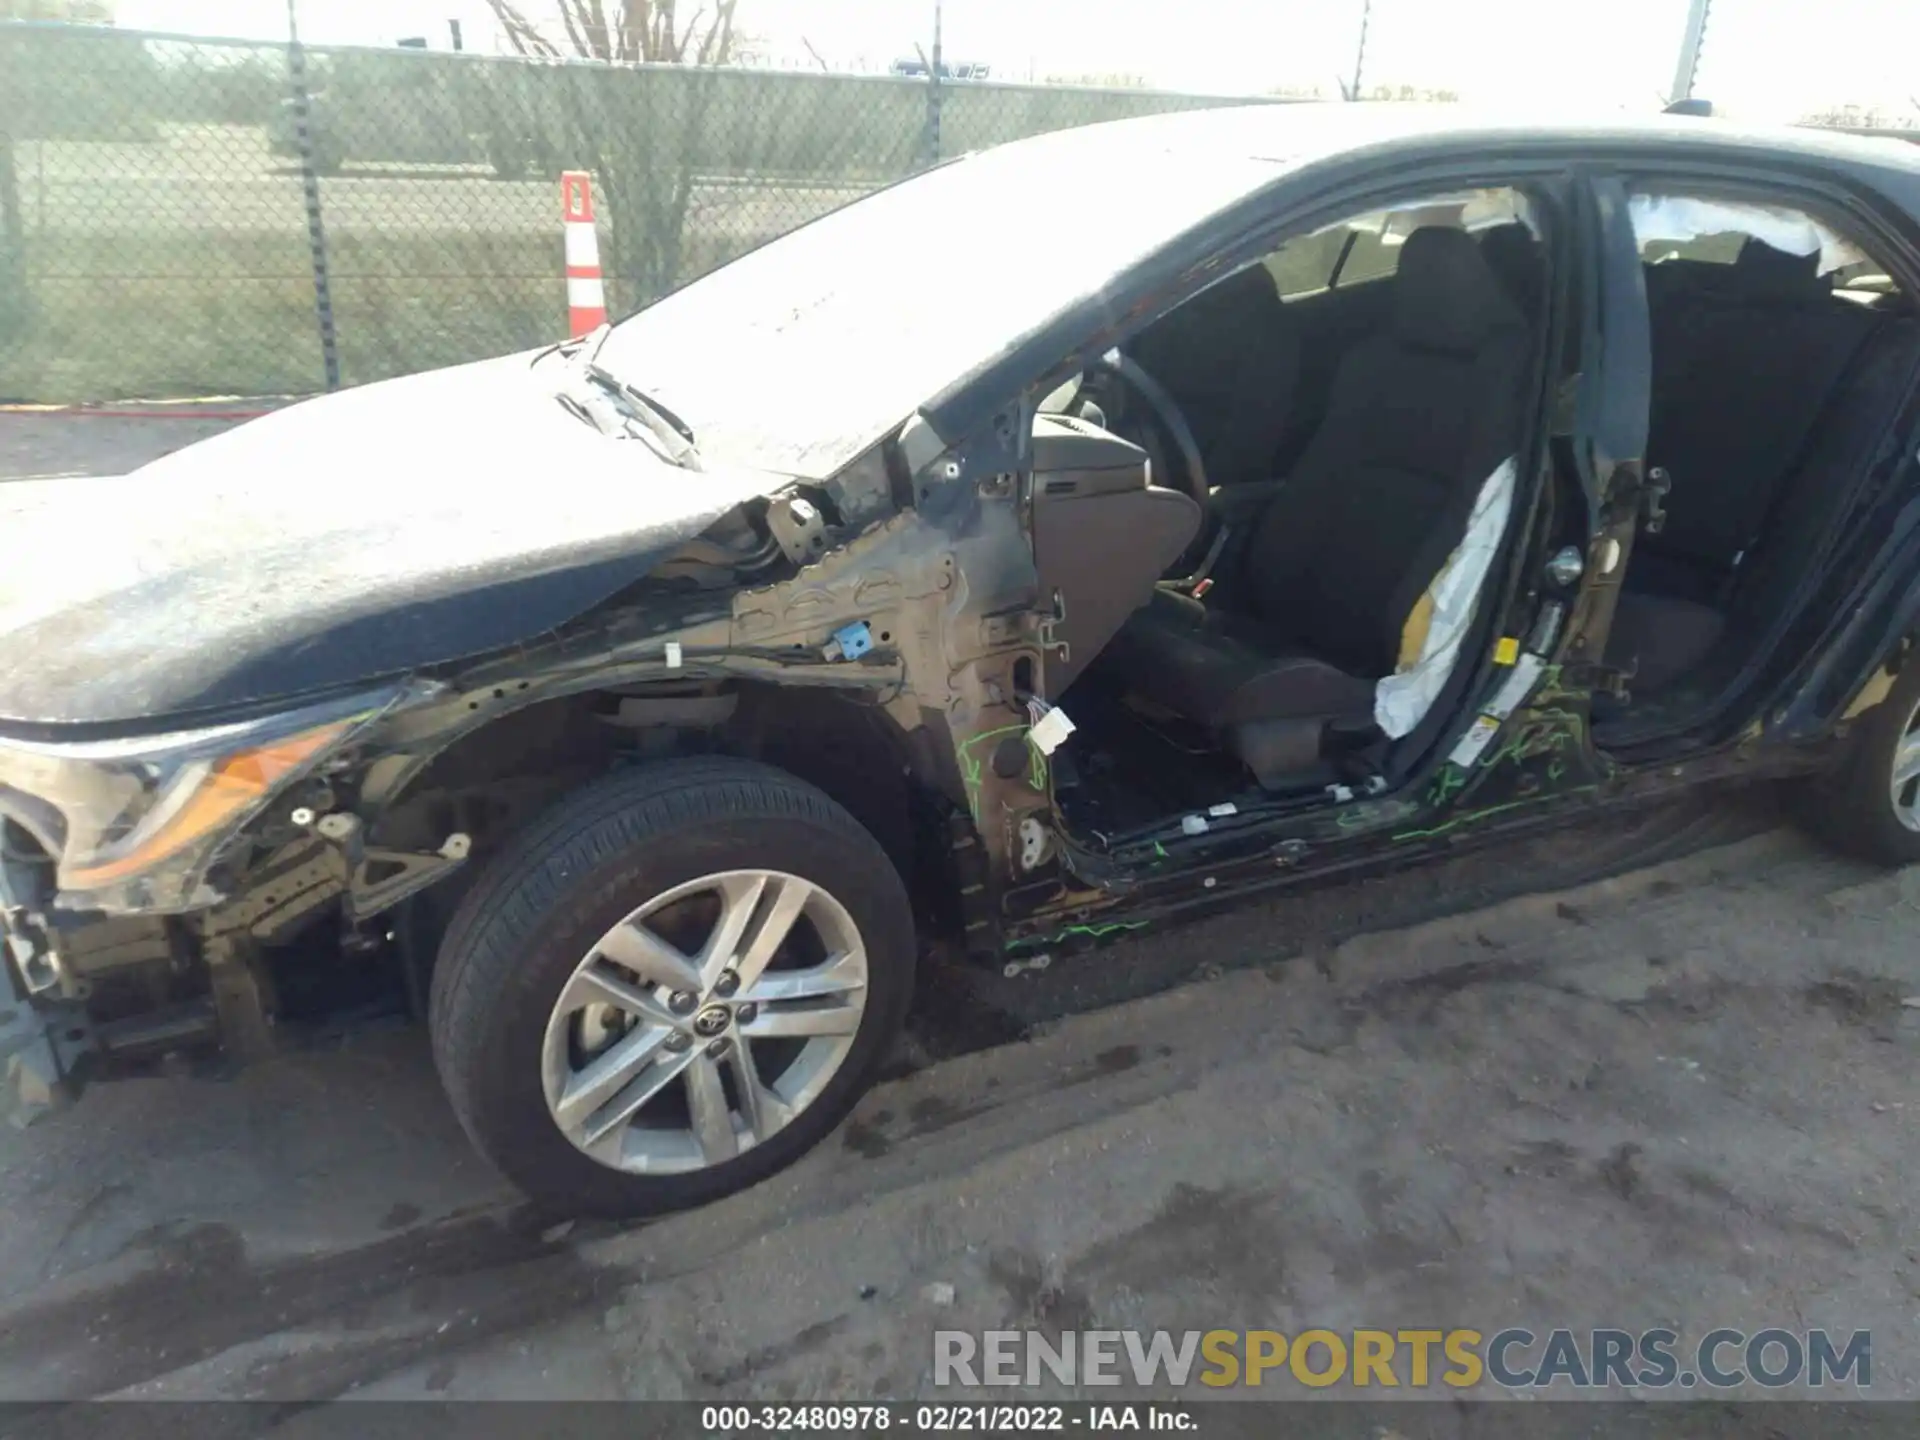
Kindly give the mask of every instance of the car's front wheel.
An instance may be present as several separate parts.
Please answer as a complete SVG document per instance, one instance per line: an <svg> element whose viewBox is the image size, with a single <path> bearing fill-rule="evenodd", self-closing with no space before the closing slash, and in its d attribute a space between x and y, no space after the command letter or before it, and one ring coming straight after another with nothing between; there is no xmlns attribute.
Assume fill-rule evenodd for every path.
<svg viewBox="0 0 1920 1440"><path fill-rule="evenodd" d="M1884 864L1899 865L1920 862L1920 660L1910 656L1884 700L1857 720L1843 757L1832 772L1800 783L1793 792L1794 808L1805 826L1842 851Z"/></svg>
<svg viewBox="0 0 1920 1440"><path fill-rule="evenodd" d="M637 769L572 798L537 823L481 876L451 919L434 974L430 1013L435 1059L457 1114L482 1152L511 1180L544 1206L575 1213L635 1216L704 1203L763 1179L801 1155L843 1119L899 1026L910 996L915 949L910 905L897 872L875 840L829 797L779 770L738 760L696 759Z"/></svg>

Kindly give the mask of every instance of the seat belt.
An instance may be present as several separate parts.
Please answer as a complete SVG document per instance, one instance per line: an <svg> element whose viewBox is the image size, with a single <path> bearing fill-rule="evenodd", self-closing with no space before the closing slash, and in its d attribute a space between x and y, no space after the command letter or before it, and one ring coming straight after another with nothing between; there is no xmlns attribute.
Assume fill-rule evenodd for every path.
<svg viewBox="0 0 1920 1440"><path fill-rule="evenodd" d="M1233 526L1221 524L1196 570L1190 575L1168 583L1171 588L1187 594L1197 600L1202 599L1213 586L1211 572L1222 554L1233 532Z"/></svg>

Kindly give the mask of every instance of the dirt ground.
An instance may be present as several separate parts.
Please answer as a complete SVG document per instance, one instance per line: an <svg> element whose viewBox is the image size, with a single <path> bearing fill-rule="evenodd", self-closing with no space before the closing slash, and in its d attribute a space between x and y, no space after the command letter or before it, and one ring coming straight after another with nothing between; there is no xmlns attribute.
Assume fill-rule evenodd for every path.
<svg viewBox="0 0 1920 1440"><path fill-rule="evenodd" d="M350 1032L232 1079L152 1078L98 1087L77 1106L0 1143L0 1395L583 1397L905 1397L930 1394L933 1329L1033 1325L1058 1328L1593 1327L1873 1329L1873 1395L1920 1397L1909 1322L1920 1288L1910 1176L1916 1157L1920 872L1872 873L1776 829L1623 876L1300 950L1307 897L1057 963L1047 979L1151 969L1172 954L1187 980L1164 993L1034 1025L980 989L959 1002L996 1014L1025 1037L940 1059L944 1017L923 1015L911 1071L877 1088L838 1135L788 1173L733 1201L637 1227L551 1225L526 1211L472 1156L436 1089L421 1035L398 1024Z"/></svg>
<svg viewBox="0 0 1920 1440"><path fill-rule="evenodd" d="M890 1074L839 1132L791 1171L732 1201L640 1226L562 1225L530 1212L475 1158L438 1092L422 1035L397 1019L327 1032L252 1071L164 1074L96 1087L76 1106L0 1140L0 1399L166 1397L923 1397L931 1394L934 1329L1530 1328L1873 1330L1873 1397L1920 1398L1911 1320L1920 1292L1913 1172L1920 1157L1920 870L1890 875L1836 859L1778 826L1763 797L1744 796L1615 818L1381 879L1316 889L1020 974L942 970L925 975L909 1036ZM110 468L192 424L64 449L0 415L0 458L15 476Z"/></svg>

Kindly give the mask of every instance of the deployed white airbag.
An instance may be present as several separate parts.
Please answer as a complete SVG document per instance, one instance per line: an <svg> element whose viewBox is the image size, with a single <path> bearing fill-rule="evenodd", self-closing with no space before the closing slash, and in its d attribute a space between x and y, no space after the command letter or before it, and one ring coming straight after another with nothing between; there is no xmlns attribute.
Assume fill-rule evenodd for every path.
<svg viewBox="0 0 1920 1440"><path fill-rule="evenodd" d="M1804 256L1819 253L1819 273L1824 274L1869 259L1859 248L1810 216L1791 208L1702 197L1637 193L1629 198L1629 213L1639 245L1661 242L1685 242L1707 235L1743 233L1785 253Z"/></svg>
<svg viewBox="0 0 1920 1440"><path fill-rule="evenodd" d="M1412 731L1423 719L1450 676L1475 612L1478 599L1507 526L1517 474L1516 460L1508 458L1483 482L1464 534L1425 592L1432 605L1429 622L1414 662L1377 681L1374 708L1375 722L1386 735L1396 739Z"/></svg>

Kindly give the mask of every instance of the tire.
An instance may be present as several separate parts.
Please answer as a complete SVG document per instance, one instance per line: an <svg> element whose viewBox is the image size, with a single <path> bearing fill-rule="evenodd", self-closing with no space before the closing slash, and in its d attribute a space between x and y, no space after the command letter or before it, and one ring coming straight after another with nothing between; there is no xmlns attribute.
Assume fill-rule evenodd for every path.
<svg viewBox="0 0 1920 1440"><path fill-rule="evenodd" d="M626 1218L705 1204L765 1179L806 1152L845 1118L900 1027L911 996L916 949L911 907L900 877L879 844L826 794L774 768L741 760L700 758L637 767L570 797L534 823L478 877L449 922L432 979L429 1022L435 1063L458 1117L483 1156L539 1205L555 1212ZM603 1100L589 1079L626 1070L594 1066L620 1048L637 1055L657 1032L682 1047L684 1071L589 1154L588 1140L652 1080L632 1080ZM724 951L741 959L698 997L653 981L658 942L669 925L710 929L702 946L677 938L670 964L699 964L698 949L720 950L721 921L705 921L706 909L745 914L746 937ZM751 988L724 989L752 969L753 935L771 928L788 936ZM580 993L598 994L611 975L630 1009L591 1004L568 1014ZM634 1075L657 1077L676 1057L659 1047ZM788 931L773 924L791 894L805 906ZM843 977L833 995L794 998L829 974ZM636 914L647 920L639 959L627 952ZM742 1061L762 1081L751 1116ZM725 1033L693 1028L732 1006ZM784 980L794 995L741 1004ZM813 1038L821 1009L833 1010L833 1035ZM662 1109L684 1116L685 1134L653 1115ZM712 1127L713 1099L718 1094L727 1128ZM861 954L864 986L844 981ZM615 1166L640 1164L671 1173L638 1173ZM678 1018L662 1009L685 1000L690 1008ZM668 1160L634 1158L674 1146ZM596 1106L583 1120L567 1104Z"/></svg>
<svg viewBox="0 0 1920 1440"><path fill-rule="evenodd" d="M1920 744L1920 664L1910 659L1898 674L1887 697L1860 718L1840 760L1830 772L1799 783L1789 792L1791 809L1805 828L1841 852L1892 867L1920 861L1920 777L1910 778L1899 787L1906 805L1896 803L1894 779L1896 760L1910 762Z"/></svg>

